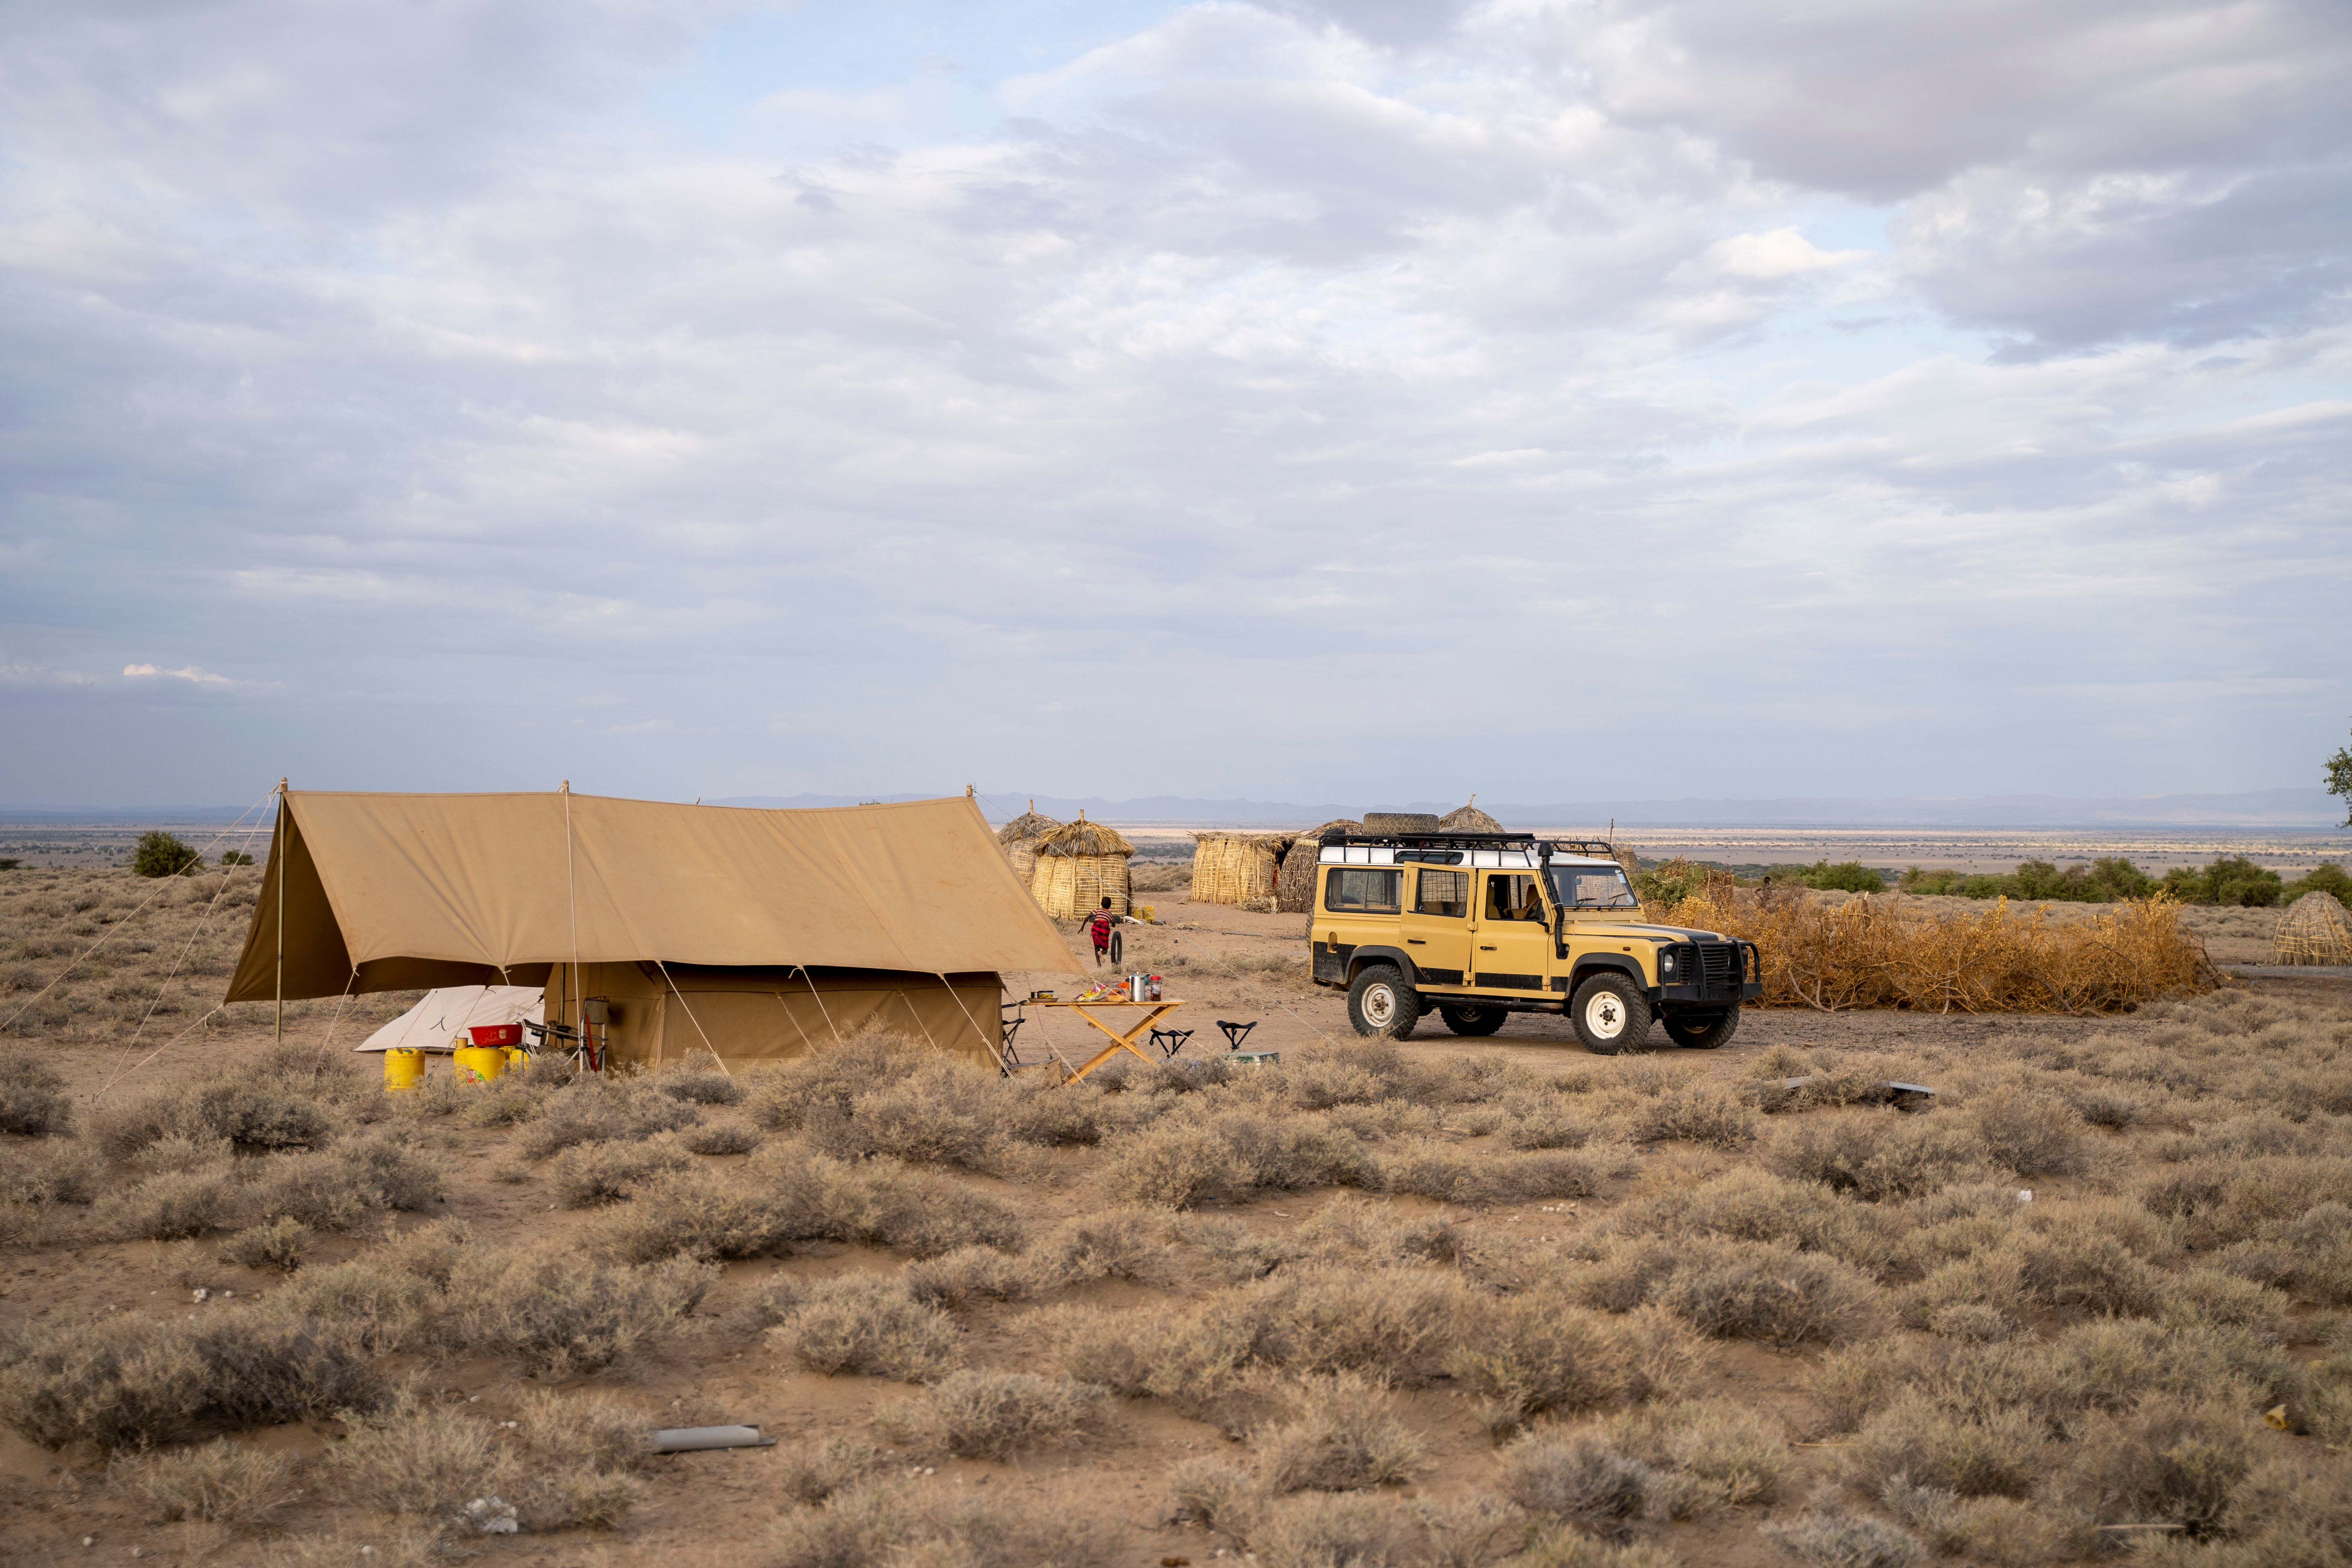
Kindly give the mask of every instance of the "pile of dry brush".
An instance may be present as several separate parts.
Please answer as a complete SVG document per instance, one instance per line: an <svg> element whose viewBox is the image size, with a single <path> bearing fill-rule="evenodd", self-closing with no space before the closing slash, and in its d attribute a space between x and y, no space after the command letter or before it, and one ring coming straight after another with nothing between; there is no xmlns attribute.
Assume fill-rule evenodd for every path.
<svg viewBox="0 0 2352 1568"><path fill-rule="evenodd" d="M2200 941L2182 927L2179 903L2164 896L2126 902L2094 919L2052 921L2041 910L2020 914L2003 900L1980 914L1933 916L1899 897L1861 898L1832 904L1794 888L1734 890L1718 883L1682 901L1659 916L1666 923L1725 932L1758 943L1762 957L1763 1004L1829 1010L1894 1006L1934 1013L2101 1013L2125 1010L2164 995L2204 992L2220 981Z"/></svg>

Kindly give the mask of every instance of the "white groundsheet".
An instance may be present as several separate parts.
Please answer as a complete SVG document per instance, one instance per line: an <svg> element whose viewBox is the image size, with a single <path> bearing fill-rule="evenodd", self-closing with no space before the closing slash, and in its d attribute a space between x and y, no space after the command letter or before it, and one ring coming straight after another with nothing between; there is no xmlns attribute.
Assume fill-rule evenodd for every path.
<svg viewBox="0 0 2352 1568"><path fill-rule="evenodd" d="M381 1027L353 1049L360 1052L379 1052L393 1048L416 1048L445 1052L471 1042L465 1032L475 1026L544 1021L545 1009L543 990L532 987L478 985L431 990L413 1008Z"/></svg>

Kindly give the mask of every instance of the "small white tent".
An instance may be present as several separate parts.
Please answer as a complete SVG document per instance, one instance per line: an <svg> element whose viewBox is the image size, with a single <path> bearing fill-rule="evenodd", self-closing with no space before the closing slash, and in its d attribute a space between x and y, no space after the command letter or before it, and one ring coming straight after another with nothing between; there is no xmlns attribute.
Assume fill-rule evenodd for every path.
<svg viewBox="0 0 2352 1568"><path fill-rule="evenodd" d="M353 1049L362 1052L379 1052L394 1048L448 1051L470 1042L466 1033L471 1026L545 1021L544 992L539 987L470 985L431 990L411 1009L381 1027Z"/></svg>

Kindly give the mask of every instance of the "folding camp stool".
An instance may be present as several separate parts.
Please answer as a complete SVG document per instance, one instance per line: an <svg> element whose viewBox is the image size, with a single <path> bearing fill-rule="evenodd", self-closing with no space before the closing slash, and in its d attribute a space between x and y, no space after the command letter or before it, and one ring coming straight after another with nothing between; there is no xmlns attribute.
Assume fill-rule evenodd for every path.
<svg viewBox="0 0 2352 1568"><path fill-rule="evenodd" d="M1018 1056L1015 1042L1019 1029L1027 1020L1020 1011L1022 1002L1000 1003L1003 1058L1001 1068L1004 1076L1010 1076L1010 1068L1024 1066ZM1008 1009L1014 1015L1008 1018L1002 1016Z"/></svg>
<svg viewBox="0 0 2352 1568"><path fill-rule="evenodd" d="M1160 1050L1163 1060L1172 1060L1196 1031L1188 1029L1184 1030L1154 1028L1150 1031L1150 1044Z"/></svg>
<svg viewBox="0 0 2352 1568"><path fill-rule="evenodd" d="M1239 1050L1250 1033L1257 1026L1258 1021L1235 1022L1220 1019L1215 1021L1217 1027L1226 1036L1229 1052Z"/></svg>

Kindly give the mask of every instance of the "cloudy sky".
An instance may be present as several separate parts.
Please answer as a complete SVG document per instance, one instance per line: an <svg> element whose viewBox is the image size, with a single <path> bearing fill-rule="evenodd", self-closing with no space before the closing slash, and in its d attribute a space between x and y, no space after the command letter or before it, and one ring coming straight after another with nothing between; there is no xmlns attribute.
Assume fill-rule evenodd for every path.
<svg viewBox="0 0 2352 1568"><path fill-rule="evenodd" d="M2352 712L2352 16L2339 0L1607 0L700 4L700 0L89 0L0 10L0 805L245 802L285 773L300 788L583 788L666 797L956 789L1317 800L2226 791L2313 784Z"/></svg>

